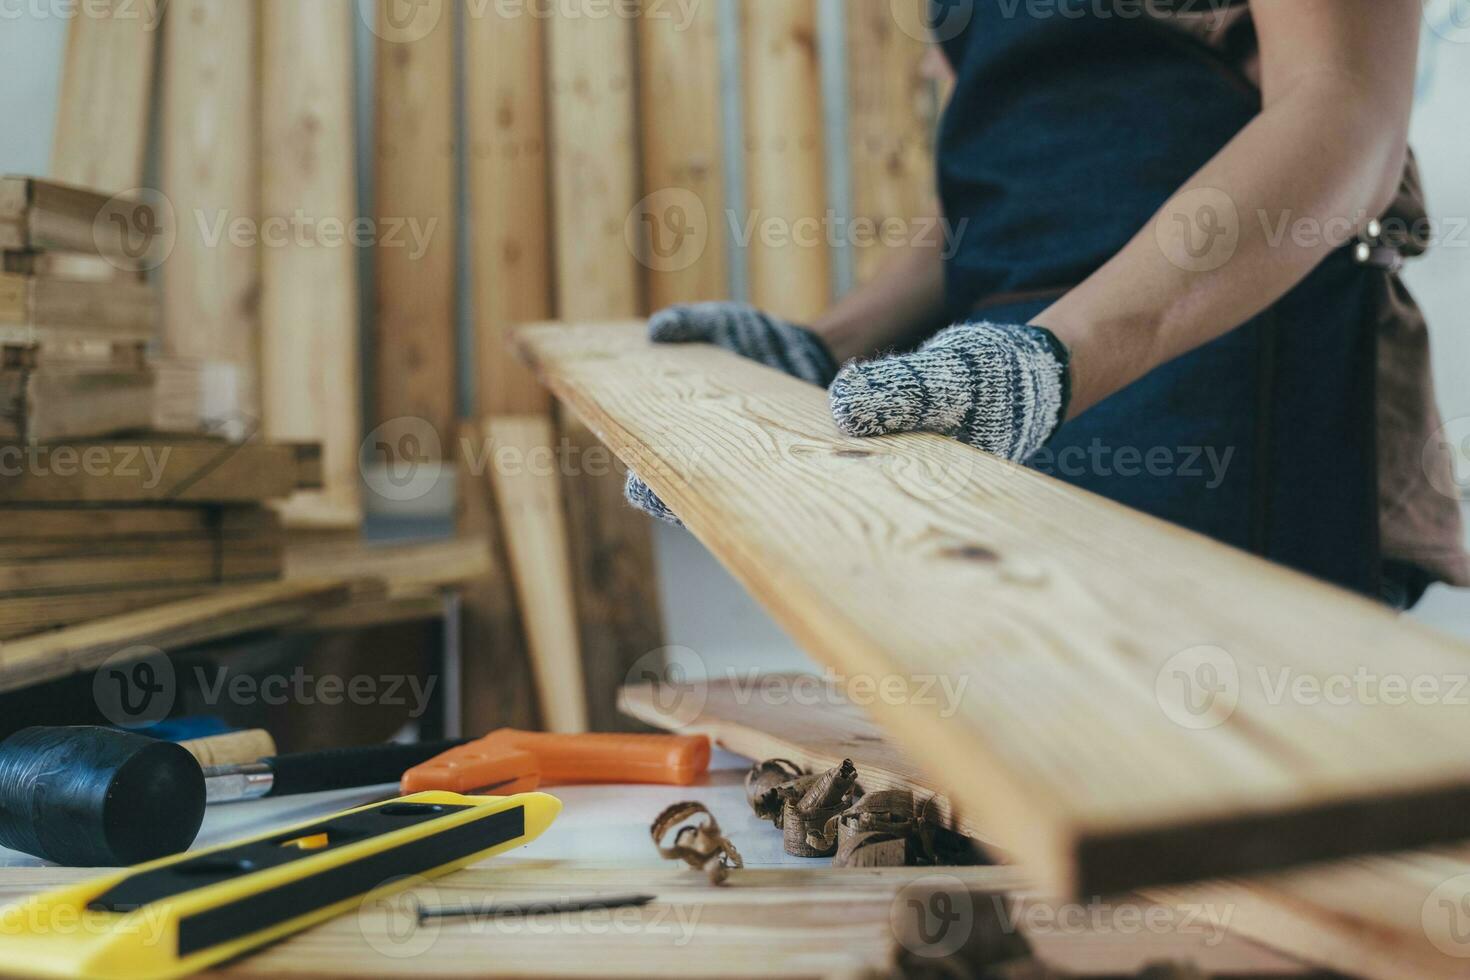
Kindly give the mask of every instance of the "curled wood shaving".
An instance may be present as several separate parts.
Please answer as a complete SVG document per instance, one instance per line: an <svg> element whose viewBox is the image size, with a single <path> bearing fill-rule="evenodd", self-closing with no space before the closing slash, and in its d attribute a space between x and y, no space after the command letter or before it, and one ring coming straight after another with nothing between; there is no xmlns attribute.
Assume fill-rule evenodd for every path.
<svg viewBox="0 0 1470 980"><path fill-rule="evenodd" d="M727 879L729 869L743 867L743 862L733 843L723 836L717 820L703 804L691 801L672 805L659 814L651 826L651 836L660 856L673 860L682 860L691 867L704 871L713 885L720 885Z"/></svg>
<svg viewBox="0 0 1470 980"><path fill-rule="evenodd" d="M777 758L757 763L746 773L745 784L747 799L758 818L779 824L783 800L780 789L804 775L802 769L789 759Z"/></svg>
<svg viewBox="0 0 1470 980"><path fill-rule="evenodd" d="M907 790L884 790L865 795L828 823L823 837L836 840L836 852L833 862L834 867L884 867L903 866L908 863L909 840L915 836L916 828L913 794Z"/></svg>

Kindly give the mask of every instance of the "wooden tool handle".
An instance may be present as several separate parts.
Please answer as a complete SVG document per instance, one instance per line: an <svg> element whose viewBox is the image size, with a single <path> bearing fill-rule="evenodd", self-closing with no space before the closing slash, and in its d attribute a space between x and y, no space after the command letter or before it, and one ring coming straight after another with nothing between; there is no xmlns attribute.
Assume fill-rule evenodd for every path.
<svg viewBox="0 0 1470 980"><path fill-rule="evenodd" d="M563 734L505 731L495 733L491 739L501 738L514 747L534 753L540 764L542 784L546 786L593 783L642 783L676 785L690 785L708 770L711 751L708 737L655 734Z"/></svg>
<svg viewBox="0 0 1470 980"><path fill-rule="evenodd" d="M276 755L276 745L271 735L265 730L255 729L212 736L178 743L199 761L201 766L212 766L250 763Z"/></svg>

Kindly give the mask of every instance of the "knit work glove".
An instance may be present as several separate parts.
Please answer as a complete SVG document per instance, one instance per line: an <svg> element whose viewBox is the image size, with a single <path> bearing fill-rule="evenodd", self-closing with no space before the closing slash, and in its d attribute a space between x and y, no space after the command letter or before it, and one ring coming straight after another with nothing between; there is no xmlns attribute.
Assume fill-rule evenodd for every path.
<svg viewBox="0 0 1470 980"><path fill-rule="evenodd" d="M744 304L725 302L712 302L671 307L653 315L649 324L650 337L656 343L710 343L822 387L828 386L837 374L837 364L821 339L809 330ZM629 471L624 494L633 506L660 520L677 525L681 522L641 479Z"/></svg>
<svg viewBox="0 0 1470 980"><path fill-rule="evenodd" d="M1053 434L1064 419L1069 392L1069 352L1050 331L1040 327L974 322L948 327L912 354L890 356L845 367L830 386L830 407L840 428L852 436L872 436L917 431L940 433L1005 459L1021 462L1033 455Z"/></svg>

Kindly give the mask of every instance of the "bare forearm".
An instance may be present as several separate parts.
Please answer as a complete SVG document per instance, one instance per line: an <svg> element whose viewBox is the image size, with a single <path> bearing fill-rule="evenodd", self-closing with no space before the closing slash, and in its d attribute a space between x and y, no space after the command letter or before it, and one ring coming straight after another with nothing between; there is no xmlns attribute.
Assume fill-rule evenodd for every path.
<svg viewBox="0 0 1470 980"><path fill-rule="evenodd" d="M1324 71L1299 73L1267 100L1266 109L1184 187L1132 242L1099 271L1032 321L1055 332L1073 351L1073 416L1157 367L1225 333L1268 308L1387 207L1402 172L1408 112L1412 97L1413 30L1402 26L1400 37L1378 38L1409 62L1409 70L1389 79Z"/></svg>
<svg viewBox="0 0 1470 980"><path fill-rule="evenodd" d="M849 293L809 327L824 340L839 363L914 343L946 325L944 299L944 271L940 248L926 244L914 244L890 259L872 280Z"/></svg>

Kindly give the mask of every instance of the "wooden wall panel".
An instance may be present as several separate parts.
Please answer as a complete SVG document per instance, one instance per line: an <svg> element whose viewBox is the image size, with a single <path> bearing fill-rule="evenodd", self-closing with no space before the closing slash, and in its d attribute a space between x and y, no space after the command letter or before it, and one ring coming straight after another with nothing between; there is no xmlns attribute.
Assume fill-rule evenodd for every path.
<svg viewBox="0 0 1470 980"><path fill-rule="evenodd" d="M640 129L643 155L643 201L630 232L639 244L645 266L649 310L656 310L677 303L724 299L728 296L725 173L723 154L718 16L715 3L699 3L690 11L691 21L685 25L667 4L644 0L644 15L638 20Z"/></svg>
<svg viewBox="0 0 1470 980"><path fill-rule="evenodd" d="M69 24L50 174L60 182L76 184L110 194L135 189L142 184L148 137L156 45L163 8L130 0L101 0L87 5L87 15L74 17Z"/></svg>
<svg viewBox="0 0 1470 980"><path fill-rule="evenodd" d="M380 230L376 258L375 425L402 417L422 418L431 425L443 444L454 437L457 421L456 328L456 156L453 4L400 5L399 0L378 0L376 34L375 212ZM403 6L411 15L401 22L389 6Z"/></svg>
<svg viewBox="0 0 1470 980"><path fill-rule="evenodd" d="M262 255L262 396L265 434L272 439L321 441L323 448L324 489L295 496L282 509L288 525L341 529L361 521L358 456L361 433L357 259L355 249L292 235L283 247L266 247ZM262 128L263 138L262 211L265 218L292 221L299 211L310 222L350 222L357 217L353 97L353 0L264 0L262 20Z"/></svg>
<svg viewBox="0 0 1470 980"><path fill-rule="evenodd" d="M746 150L749 215L739 215L742 227L748 219L756 221L749 247L750 296L753 304L801 322L811 320L827 308L831 297L831 255L822 221L827 211L824 132L816 0L742 0Z"/></svg>
<svg viewBox="0 0 1470 980"><path fill-rule="evenodd" d="M611 315L635 316L643 312L639 264L625 241L624 228L638 200L634 75L634 24L622 17L591 18L560 16L548 20L557 315L569 319L604 319ZM629 722L616 711L616 693L633 661L663 645L650 529L646 518L629 509L622 496L624 471L604 446L579 422L567 417L562 427L561 459L570 530L583 662L587 680L590 722L599 731L626 728Z"/></svg>
<svg viewBox="0 0 1470 980"><path fill-rule="evenodd" d="M163 69L162 192L173 203L177 224L176 240L162 270L165 351L171 356L220 365L205 372L212 386L234 385L232 434L239 435L259 428L259 354L260 251L257 243L233 240L233 226L253 232L260 217L259 4L253 0L172 0L169 6Z"/></svg>
<svg viewBox="0 0 1470 980"><path fill-rule="evenodd" d="M934 135L938 98L933 81L925 76L926 45L908 32L923 21L924 0L856 0L846 5L849 112L848 152L853 194L852 218L878 230L874 243L853 242L857 279L860 283L873 277L895 246L902 248L917 235L934 236L934 232L916 222L936 214L934 159ZM897 233L884 231L887 224Z"/></svg>

